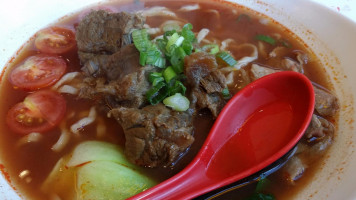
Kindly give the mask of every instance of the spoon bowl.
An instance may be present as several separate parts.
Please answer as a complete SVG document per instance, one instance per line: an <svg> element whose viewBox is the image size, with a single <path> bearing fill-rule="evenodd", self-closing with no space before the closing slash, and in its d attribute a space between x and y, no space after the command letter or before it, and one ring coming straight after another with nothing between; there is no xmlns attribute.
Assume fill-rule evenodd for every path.
<svg viewBox="0 0 356 200"><path fill-rule="evenodd" d="M192 162L183 170L171 178L148 190L136 195L131 199L190 199L210 191L238 181L255 173L268 166L280 158L293 148L302 137L311 119L314 108L314 93L312 83L303 74L288 71L275 73L261 78L248 85L232 97L218 116L202 148Z"/></svg>

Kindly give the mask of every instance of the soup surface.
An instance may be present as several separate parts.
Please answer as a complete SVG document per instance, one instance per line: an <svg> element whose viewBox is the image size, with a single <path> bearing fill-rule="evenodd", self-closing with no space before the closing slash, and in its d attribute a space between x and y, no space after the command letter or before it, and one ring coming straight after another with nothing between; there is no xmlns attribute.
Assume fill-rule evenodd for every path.
<svg viewBox="0 0 356 200"><path fill-rule="evenodd" d="M56 190L46 189L45 182L58 161L71 155L74 148L86 141L103 141L125 148L126 158L136 165L135 170L157 183L164 181L180 171L193 159L202 145L217 115L229 97L254 80L271 73L286 70L303 73L314 83L316 99L315 112L311 123L298 147L297 153L278 171L267 178L269 183L256 192L256 184L251 184L217 198L245 199L256 194L271 195L278 199L291 198L307 181L311 181L321 159L333 139L335 118L338 108L337 99L331 94L326 72L316 58L295 35L283 27L262 15L237 5L211 1L198 2L162 1L133 2L135 3L114 3L93 7L93 12L89 9L72 15L50 26L57 29L44 29L31 38L18 55L8 66L1 83L0 117L7 120L1 120L0 148L6 169L14 186L28 199L67 198L63 189ZM175 111L161 103L151 107L147 101L148 92L144 91L143 103L139 104L136 111L145 116L145 120L151 120L149 112L156 116L166 112L178 119L177 128L186 128L185 137L192 137L187 145L179 146L176 140L173 145L178 150L156 159L144 149L142 154L150 156L134 157L138 150L130 147L129 131L137 126L130 125L122 109L133 108L133 100L128 96L129 102L111 94L106 96L114 72L107 69L104 81L95 67L107 66L95 59L112 56L105 62L117 62L110 60L114 54L129 46L136 52L140 51L140 55L136 61L141 60L143 56L133 36L135 30L145 29L154 43L168 34L168 41L175 36L166 33L177 29L178 40L184 38L183 27L190 23L195 36L192 47L193 51L184 57L183 72L177 72L171 59L165 62L172 64L176 75L183 74L185 78L179 79L185 89L177 94L183 93L190 102L189 110ZM129 12L135 15L143 16L142 27L132 27L127 34L121 34L120 42L127 44L118 47L114 45L114 50L104 49L88 52L83 49L81 36L85 25L96 20L93 13L106 17L124 11ZM54 103L45 105L48 123L43 125L42 121L35 122L38 129L29 129L27 124L19 131L9 118L13 116L16 123L34 123L29 116L30 121L19 121L19 115L10 115L11 111L19 102L23 106L35 105L39 98L34 95L42 91L51 91L62 98ZM42 78L34 83L22 85L22 75L16 75L16 70L30 62L36 62L43 57L52 58L45 66L55 63L55 69L48 80ZM216 63L214 70L208 69L210 79L205 76L195 77L194 66L202 67L202 72L211 60ZM217 94L219 103L205 104L199 100L201 93L209 96ZM146 63L145 69L152 69L143 75L146 80L154 73L165 73L162 69ZM209 87L203 84L212 80L219 83L220 91L209 93ZM58 84L68 74L74 77L63 84ZM193 123L180 122L190 116ZM141 93L140 86L133 90L133 94ZM83 92L89 89L95 90L95 95ZM30 109L30 115L37 119L36 112ZM126 80L127 76L118 74L120 80ZM96 55L88 59L84 58L87 54ZM131 54L124 54L119 57L130 57ZM236 62L229 63L229 56ZM216 79L223 76L223 83ZM129 41L121 41L127 35ZM124 68L130 70L130 63ZM60 106L63 98L65 106ZM122 74L131 74L122 70ZM110 32L105 37L111 37ZM91 72L93 65L95 73ZM193 81L198 80L197 86ZM163 75L168 84L167 77ZM99 83L104 85L101 89ZM134 147L140 146L134 143Z"/></svg>

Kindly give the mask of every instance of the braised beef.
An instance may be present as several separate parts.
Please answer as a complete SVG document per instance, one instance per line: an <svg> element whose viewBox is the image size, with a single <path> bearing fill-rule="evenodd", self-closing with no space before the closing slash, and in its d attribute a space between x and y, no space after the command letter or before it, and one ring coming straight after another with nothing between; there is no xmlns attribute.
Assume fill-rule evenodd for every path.
<svg viewBox="0 0 356 200"><path fill-rule="evenodd" d="M312 119L305 133L305 137L310 141L319 139L325 136L326 135L333 135L334 131L334 127L332 123L321 117L316 115L317 114L313 114Z"/></svg>
<svg viewBox="0 0 356 200"><path fill-rule="evenodd" d="M192 144L194 140L193 133L192 116L185 112L180 112L174 111L161 104L147 106L141 109L120 107L114 109L109 112L118 120L124 130L126 140L125 147L125 153L128 159L132 162L139 165L151 167L160 166L169 166L176 160L179 155L185 152L188 147Z"/></svg>
<svg viewBox="0 0 356 200"><path fill-rule="evenodd" d="M273 73L279 72L282 70L276 69L275 69L259 65L260 64L252 64L251 69L252 79L255 80L256 80L262 77Z"/></svg>
<svg viewBox="0 0 356 200"><path fill-rule="evenodd" d="M132 14L124 12L116 13L110 13L103 10L93 11L83 18L77 27L76 36L78 51L82 52L100 54L111 54L116 52L122 47L132 43L130 39L128 39L130 36L130 32L134 29L142 29L144 22L144 18L140 15L136 14Z"/></svg>
<svg viewBox="0 0 356 200"><path fill-rule="evenodd" d="M150 83L148 82L148 78L149 73L155 71L156 69L150 66L133 68L134 64L131 69L127 69L125 63L116 62L117 67L111 69L114 71L123 73L117 73L118 79L109 81L104 78L87 77L84 81L80 90L79 97L84 98L98 100L102 103L107 103L108 96L110 96L111 102L108 106L111 107L115 107L118 105L130 107L138 108L146 104L145 95L150 87ZM107 63L114 62L115 58L121 59L121 57L116 57L114 53ZM138 59L134 61L138 63Z"/></svg>
<svg viewBox="0 0 356 200"><path fill-rule="evenodd" d="M281 170L280 172L282 175L282 176L287 183L291 185L294 185L297 180L302 177L307 167L305 163L303 163L303 161L298 155L294 155L286 164Z"/></svg>
<svg viewBox="0 0 356 200"><path fill-rule="evenodd" d="M329 92L324 89L317 87L314 86L315 100L315 108L318 113L323 116L334 116L339 108L339 106L337 98Z"/></svg>
<svg viewBox="0 0 356 200"><path fill-rule="evenodd" d="M192 105L196 105L198 109L207 108L211 111L214 117L217 117L223 107L226 103L222 95L222 92L227 86L225 77L218 68L218 65L214 56L204 52L197 52L185 57L184 66L185 64L184 72L187 77L187 82L192 86L191 93L191 101Z"/></svg>
<svg viewBox="0 0 356 200"><path fill-rule="evenodd" d="M103 71L103 67L105 66L110 55L105 55L89 53L82 52L78 52L78 55L80 59L83 64L83 67L80 69L86 74L84 75L89 76L98 77L103 76L104 72Z"/></svg>

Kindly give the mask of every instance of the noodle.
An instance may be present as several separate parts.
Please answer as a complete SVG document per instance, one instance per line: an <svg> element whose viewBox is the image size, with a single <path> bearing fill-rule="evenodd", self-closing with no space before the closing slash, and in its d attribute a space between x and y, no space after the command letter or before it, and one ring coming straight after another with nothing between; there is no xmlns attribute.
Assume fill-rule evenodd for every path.
<svg viewBox="0 0 356 200"><path fill-rule="evenodd" d="M19 147L29 143L36 142L40 141L43 137L42 134L35 132L29 134L25 136L24 136L20 139L17 141L16 146Z"/></svg>
<svg viewBox="0 0 356 200"><path fill-rule="evenodd" d="M77 134L86 126L94 122L97 114L95 108L96 107L91 107L88 117L86 117L80 120L74 124L70 127L71 132Z"/></svg>
<svg viewBox="0 0 356 200"><path fill-rule="evenodd" d="M177 11L184 11L185 12L192 11L200 9L200 8L199 4L195 4L193 5L189 5L183 6Z"/></svg>
<svg viewBox="0 0 356 200"><path fill-rule="evenodd" d="M78 72L72 72L65 74L52 88L53 90L57 90L60 86L67 82L71 81L81 73Z"/></svg>
<svg viewBox="0 0 356 200"><path fill-rule="evenodd" d="M197 42L199 43L208 35L209 31L209 29L204 28L202 29L201 29L197 36Z"/></svg>
<svg viewBox="0 0 356 200"><path fill-rule="evenodd" d="M176 14L165 7L155 6L156 7L152 7L141 12L144 17L160 16L164 16L177 17Z"/></svg>

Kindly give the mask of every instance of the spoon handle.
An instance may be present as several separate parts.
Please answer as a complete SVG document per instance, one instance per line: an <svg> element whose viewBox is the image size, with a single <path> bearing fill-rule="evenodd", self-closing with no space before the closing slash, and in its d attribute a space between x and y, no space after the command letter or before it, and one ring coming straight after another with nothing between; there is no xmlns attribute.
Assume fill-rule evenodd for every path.
<svg viewBox="0 0 356 200"><path fill-rule="evenodd" d="M138 194L128 199L132 200L149 199L155 200L158 199L163 199L167 200L172 199L176 200L181 199L191 199L195 197L205 193L209 191L208 189L214 181L210 179L206 176L206 171L205 166L199 159L194 161L186 168L183 171L162 183L156 186Z"/></svg>

